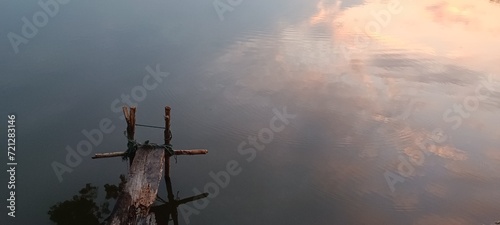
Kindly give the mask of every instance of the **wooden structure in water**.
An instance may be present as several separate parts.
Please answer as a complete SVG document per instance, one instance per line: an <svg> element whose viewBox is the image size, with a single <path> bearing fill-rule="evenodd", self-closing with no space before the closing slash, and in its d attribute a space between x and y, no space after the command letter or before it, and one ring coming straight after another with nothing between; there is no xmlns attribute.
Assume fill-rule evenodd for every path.
<svg viewBox="0 0 500 225"><path fill-rule="evenodd" d="M170 157L177 155L191 155L206 154L209 152L204 149L182 150L172 150L171 143L172 135L170 129L170 116L171 108L167 106L165 110L164 145L150 144L146 142L143 144L139 144L134 140L136 122L135 117L136 108L123 107L123 110L127 124L127 131L128 147L127 151L121 152L96 154L92 159L115 157L127 157L130 161L130 168L126 185L124 189L120 194L112 212L110 216L105 220L104 224L109 225L160 225L167 224L171 217L174 225L178 225L178 216L177 207L182 204L202 198L207 197L207 193L178 200L174 198L170 176ZM163 171L167 189L167 197L168 201L162 200L164 204L157 206L152 206L157 197L158 189L162 176Z"/></svg>

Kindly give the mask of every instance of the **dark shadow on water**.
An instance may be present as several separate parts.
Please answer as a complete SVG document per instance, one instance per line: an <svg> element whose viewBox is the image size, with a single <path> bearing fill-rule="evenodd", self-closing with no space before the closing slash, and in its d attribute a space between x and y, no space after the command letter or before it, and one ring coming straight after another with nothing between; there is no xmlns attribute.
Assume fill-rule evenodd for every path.
<svg viewBox="0 0 500 225"><path fill-rule="evenodd" d="M104 200L99 201L98 196L98 187L92 185L91 183L87 183L85 187L80 190L78 195L74 195L71 199L56 203L55 205L51 206L48 212L51 221L58 225L94 225L105 224L106 219L111 214L110 208L111 200L116 200L125 187L126 183L125 175L121 174L119 185L104 184L105 195ZM173 221L174 225L178 225L178 207L183 204L203 198L207 197L208 193L197 195L182 199L174 198L172 186L170 178L167 178L167 193L168 191L167 201L157 195L157 203L149 210L154 213L157 225L167 225L169 221Z"/></svg>
<svg viewBox="0 0 500 225"><path fill-rule="evenodd" d="M98 187L94 186L90 183L87 183L86 186L79 191L78 195L74 195L71 199L56 203L55 205L51 206L48 212L51 221L59 225L98 225L110 212L109 206L112 199L116 200L122 190L125 186L126 180L124 175L120 175L120 183L117 185L104 184L105 194L105 199L98 203Z"/></svg>
<svg viewBox="0 0 500 225"><path fill-rule="evenodd" d="M163 204L151 207L151 211L155 214L155 218L158 225L167 225L170 220L173 220L174 225L178 225L178 207L183 204L203 198L207 197L209 193L205 193L197 195L182 199L176 198L174 199L173 191L171 182L170 177L167 177L166 180L168 196L168 202L164 200L158 195L157 200L161 201Z"/></svg>

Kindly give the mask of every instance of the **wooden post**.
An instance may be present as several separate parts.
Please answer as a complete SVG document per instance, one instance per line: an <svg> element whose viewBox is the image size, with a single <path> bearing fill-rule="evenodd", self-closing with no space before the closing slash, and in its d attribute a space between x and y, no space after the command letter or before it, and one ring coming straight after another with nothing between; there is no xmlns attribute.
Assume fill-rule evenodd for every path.
<svg viewBox="0 0 500 225"><path fill-rule="evenodd" d="M136 107L133 107L129 108L126 106L125 105L122 109L127 123L127 138L130 140L134 140L135 132L135 121Z"/></svg>
<svg viewBox="0 0 500 225"><path fill-rule="evenodd" d="M170 155L166 154L165 155L165 167L164 165L165 170L164 174L167 190L167 197L169 202L173 202L175 201L173 193L170 175ZM172 134L170 129L171 113L171 109L168 105L165 108L165 122L164 139L164 143L165 145L169 145L171 144ZM173 210L176 212L172 212L172 216L175 224L176 222L177 224L177 210Z"/></svg>
<svg viewBox="0 0 500 225"><path fill-rule="evenodd" d="M170 176L170 152L165 150L165 146L160 146L155 144L133 145L138 148L134 153L126 152L100 153L95 155L92 159L101 158L106 158L124 156L129 153L131 167L126 185L119 197L110 216L106 219L105 224L110 225L154 225L161 221L155 222L157 217L167 224L171 214L174 225L178 225L178 216L177 207L188 202L207 197L209 193L205 193L175 201ZM136 107L123 107L123 111L127 124L127 137L128 141L135 141L135 119ZM164 205L152 207L154 200L157 195L162 173L164 173L167 187L168 201ZM165 116L164 145L171 145L172 134L170 129L171 115L171 107L165 106ZM209 150L203 149L192 149L190 150L174 150L173 155L190 155L207 154Z"/></svg>
<svg viewBox="0 0 500 225"><path fill-rule="evenodd" d="M165 122L164 139L164 143L165 145L169 145L171 144L172 134L170 129L171 109L169 106L166 106L165 109ZM169 177L170 167L170 157L169 155L165 155L165 178Z"/></svg>
<svg viewBox="0 0 500 225"><path fill-rule="evenodd" d="M164 136L164 140L165 144L170 144L172 137L170 129L171 113L171 108L168 106L166 106L165 109L165 125Z"/></svg>
<svg viewBox="0 0 500 225"><path fill-rule="evenodd" d="M127 138L130 142L131 141L135 140L134 135L135 137L135 121L136 107L134 107L128 108L127 106L123 106L123 111L127 124ZM134 158L135 154L135 153L129 155L129 162L131 166Z"/></svg>

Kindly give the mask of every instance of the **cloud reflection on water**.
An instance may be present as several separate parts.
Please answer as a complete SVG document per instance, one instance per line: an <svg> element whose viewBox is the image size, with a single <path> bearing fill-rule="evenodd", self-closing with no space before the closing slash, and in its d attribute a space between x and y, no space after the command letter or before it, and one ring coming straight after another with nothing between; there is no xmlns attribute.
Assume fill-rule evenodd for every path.
<svg viewBox="0 0 500 225"><path fill-rule="evenodd" d="M494 191L488 188L497 185L499 158L496 149L484 147L484 140L499 146L498 129L491 121L499 121L495 114L498 110L495 94L489 107L485 104L456 130L450 129L451 125L443 121L442 115L444 111L470 94L486 74L490 73L500 80L499 54L491 49L500 47L499 7L486 1L471 2L463 0L438 2L425 0L421 1L401 1L404 12L393 16L389 24L378 33L367 36L362 32L365 24L374 19L370 13L384 8L380 1L367 1L359 5L342 6L336 2L318 1L318 12L302 23L284 25L275 35L250 35L231 46L214 62L212 74L219 79L233 79L230 83L221 86L228 102L247 106L260 103L287 102L301 108L304 122L298 124L299 130L316 130L312 136L299 132L289 134L283 145L291 153L297 146L297 140L308 143L308 161L316 165L301 164L301 168L311 170L313 186L327 198L344 208L341 212L346 221L361 224L403 224L410 220L415 224L479 224L494 218L488 213L466 213L474 208L489 212L498 207L485 201L469 191ZM451 138L445 143L429 148L422 165L416 166L415 174L399 187L397 194L391 193L382 175L384 169L397 167L399 154L418 162L420 147L415 143L431 136L433 128L443 128ZM422 104L415 105L411 116L404 120L396 120L412 98L422 98ZM301 153L283 158L272 158L279 166L303 160ZM365 46L356 46L353 39L360 35L370 42ZM333 50L341 45L350 50L348 58ZM492 194L492 198L500 201L500 196ZM466 206L468 201L473 201L472 207ZM458 203L455 208L445 208ZM294 143L287 147L287 140Z"/></svg>

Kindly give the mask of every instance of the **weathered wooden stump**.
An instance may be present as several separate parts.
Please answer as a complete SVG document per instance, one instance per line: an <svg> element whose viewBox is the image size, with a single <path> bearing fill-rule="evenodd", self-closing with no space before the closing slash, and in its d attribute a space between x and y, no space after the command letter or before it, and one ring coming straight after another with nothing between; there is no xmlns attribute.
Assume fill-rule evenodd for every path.
<svg viewBox="0 0 500 225"><path fill-rule="evenodd" d="M154 214L149 211L155 200L158 192L158 188L161 181L165 163L165 150L162 148L155 148L143 146L136 151L134 159L130 168L128 179L125 187L123 191L120 195L116 203L112 213L106 224L111 225L151 225L156 224Z"/></svg>

